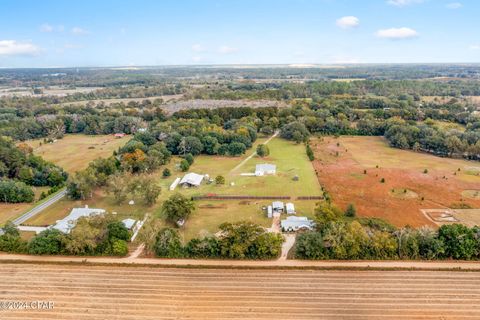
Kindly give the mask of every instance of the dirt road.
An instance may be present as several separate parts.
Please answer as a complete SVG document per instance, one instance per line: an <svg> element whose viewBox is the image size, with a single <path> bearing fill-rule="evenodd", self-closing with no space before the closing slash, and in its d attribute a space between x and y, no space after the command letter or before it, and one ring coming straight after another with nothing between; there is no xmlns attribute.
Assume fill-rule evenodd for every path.
<svg viewBox="0 0 480 320"><path fill-rule="evenodd" d="M33 263L38 262L71 263L113 264L151 265L164 266L191 266L228 268L232 267L245 268L312 268L316 269L323 268L355 268L394 269L442 270L471 270L480 271L480 262L472 261L436 261L380 260L376 261L366 260L355 260L351 261L341 260L323 260L317 261L295 260L271 260L265 261L243 260L185 259L174 259L144 258L131 256L122 258L110 257L56 256L41 256L0 253L0 263L7 263L12 261Z"/></svg>
<svg viewBox="0 0 480 320"><path fill-rule="evenodd" d="M1 300L29 301L33 300L52 301L55 307L50 310L0 310L0 319L208 319L421 319L480 319L480 273L471 272L417 271L337 271L305 270L239 270L217 269L183 269L107 266L12 264L2 263L0 267L0 284Z"/></svg>

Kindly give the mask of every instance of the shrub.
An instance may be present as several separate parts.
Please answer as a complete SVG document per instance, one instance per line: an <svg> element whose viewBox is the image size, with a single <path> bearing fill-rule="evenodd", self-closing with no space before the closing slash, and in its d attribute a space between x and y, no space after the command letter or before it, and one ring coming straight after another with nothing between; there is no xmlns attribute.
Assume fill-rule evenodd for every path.
<svg viewBox="0 0 480 320"><path fill-rule="evenodd" d="M162 176L165 178L171 176L171 172L170 169L166 168L165 168L162 173Z"/></svg>
<svg viewBox="0 0 480 320"><path fill-rule="evenodd" d="M346 217L354 218L356 215L356 209L354 205L353 204L349 204L346 209L344 214L345 214Z"/></svg>
<svg viewBox="0 0 480 320"><path fill-rule="evenodd" d="M112 246L112 254L116 256L126 256L128 253L128 246L126 241L124 240L116 239L118 240L113 241Z"/></svg>
<svg viewBox="0 0 480 320"><path fill-rule="evenodd" d="M219 175L215 178L215 182L217 185L221 185L225 184L225 178L223 176Z"/></svg>

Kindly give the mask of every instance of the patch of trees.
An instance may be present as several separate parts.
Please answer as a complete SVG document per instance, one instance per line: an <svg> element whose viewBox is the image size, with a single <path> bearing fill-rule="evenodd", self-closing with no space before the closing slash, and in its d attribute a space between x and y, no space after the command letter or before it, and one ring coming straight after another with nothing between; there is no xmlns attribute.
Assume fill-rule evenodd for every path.
<svg viewBox="0 0 480 320"><path fill-rule="evenodd" d="M453 157L462 157L479 160L480 158L480 130L474 126L470 126L464 133L456 130L444 130L426 123L415 124L406 122L400 119L392 119L387 122L387 128L385 132L385 136L391 146L403 149L411 149L415 151L422 151L432 153L437 155Z"/></svg>
<svg viewBox="0 0 480 320"><path fill-rule="evenodd" d="M159 231L155 240L154 250L157 257L174 258L186 257L191 258L215 258L238 259L252 259L263 260L276 258L280 255L283 238L281 234L267 232L264 228L249 222L239 222L237 223L225 223L221 225L217 236L211 236L199 239L195 238L191 240L184 246L183 246L177 231L171 228L166 228Z"/></svg>
<svg viewBox="0 0 480 320"><path fill-rule="evenodd" d="M8 222L3 229L3 235L0 235L0 251L41 255L67 254L70 255L110 255L125 256L128 252L128 248L127 243L130 238L130 233L125 227L123 223L115 220L113 216L108 214L104 216L83 217L79 219L76 225L68 235L56 229L48 229L33 237L29 242L22 239L18 230L11 222Z"/></svg>
<svg viewBox="0 0 480 320"><path fill-rule="evenodd" d="M352 219L355 211L348 207L345 213L328 204L323 204L316 209L317 231L302 233L297 236L295 248L295 257L302 259L422 259L426 260L441 259L451 259L474 260L480 259L480 227L470 228L460 224L444 225L437 230L426 227L415 229L408 227L398 229L379 219Z"/></svg>
<svg viewBox="0 0 480 320"><path fill-rule="evenodd" d="M31 186L48 186L55 188L63 185L68 175L59 167L51 163L44 160L40 157L32 154L32 150L27 144L21 144L17 146L10 140L0 137L0 202L8 202L12 203L25 202L32 202L34 199L34 194Z"/></svg>

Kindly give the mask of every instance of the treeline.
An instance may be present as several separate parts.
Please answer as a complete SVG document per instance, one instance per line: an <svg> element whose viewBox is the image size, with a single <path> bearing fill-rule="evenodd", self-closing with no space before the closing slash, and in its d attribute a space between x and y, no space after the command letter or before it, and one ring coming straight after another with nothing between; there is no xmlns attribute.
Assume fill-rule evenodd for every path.
<svg viewBox="0 0 480 320"><path fill-rule="evenodd" d="M409 149L433 153L441 156L460 157L464 157L468 159L480 160L480 121L470 126L463 132L456 130L445 131L425 123L407 123L406 121L398 119L392 119L387 122L385 136L391 146L403 149Z"/></svg>
<svg viewBox="0 0 480 320"><path fill-rule="evenodd" d="M0 136L0 202L18 203L19 202L32 202L34 199L34 193L31 186L49 186L53 188L63 185L67 178L67 173L57 166L42 159L41 157L33 155L32 148L25 144L15 145L13 141Z"/></svg>
<svg viewBox="0 0 480 320"><path fill-rule="evenodd" d="M169 228L165 228L159 231L153 244L150 249L159 257L168 258L211 258L234 259L251 259L264 260L277 258L280 255L283 238L281 234L267 232L264 228L250 222L240 222L236 223L225 223L220 226L219 236L210 236L202 238L195 238L191 240L184 246L176 229Z"/></svg>
<svg viewBox="0 0 480 320"><path fill-rule="evenodd" d="M346 218L340 210L328 204L323 204L316 208L317 231L298 234L295 246L295 257L301 259L422 259L426 260L441 259L451 259L474 260L480 259L480 227L470 228L460 224L444 225L437 230L426 227L415 229L407 227L399 229L379 219L356 219Z"/></svg>
<svg viewBox="0 0 480 320"><path fill-rule="evenodd" d="M447 96L451 97L470 96L475 96L480 95L480 81L476 80L450 80L446 81L424 80L373 80L351 81L325 81L310 81L303 83L284 82L282 83L263 84L236 85L225 84L220 86L213 86L201 88L190 93L191 97L197 99L269 99L280 100L314 98L318 98L322 96L343 95L361 96L370 95L382 96L386 97L393 96L400 97L403 95L408 95L418 98L424 96Z"/></svg>
<svg viewBox="0 0 480 320"><path fill-rule="evenodd" d="M41 232L28 241L22 239L18 230L15 225L9 222L2 228L3 233L0 237L0 251L15 253L25 253L39 255L59 255L63 254L72 255L110 255L125 256L128 252L128 247L127 243L131 237L130 233L121 221L116 221L112 215L107 215L87 217L80 218L75 226L68 235L56 229L51 228Z"/></svg>

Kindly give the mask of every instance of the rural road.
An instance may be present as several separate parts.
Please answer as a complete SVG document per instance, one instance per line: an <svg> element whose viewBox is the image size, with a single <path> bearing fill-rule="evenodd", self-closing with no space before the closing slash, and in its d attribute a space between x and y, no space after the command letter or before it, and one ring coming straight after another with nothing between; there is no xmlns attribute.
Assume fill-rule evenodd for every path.
<svg viewBox="0 0 480 320"><path fill-rule="evenodd" d="M36 263L34 262L71 263L112 264L166 266L192 266L218 268L292 268L334 269L336 268L383 269L407 269L430 270L469 270L480 271L480 262L468 261L445 261L385 260L321 260L317 261L305 260L271 260L265 261L243 260L225 260L203 259L174 259L144 258L131 256L122 258L110 257L61 256L41 256L0 253L0 264L11 262L21 262Z"/></svg>
<svg viewBox="0 0 480 320"><path fill-rule="evenodd" d="M61 199L65 196L67 192L65 188L59 192L49 199L37 206L33 208L21 216L12 221L15 225L19 225L23 223L38 214L45 209L51 205L55 203Z"/></svg>

